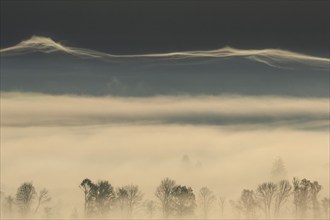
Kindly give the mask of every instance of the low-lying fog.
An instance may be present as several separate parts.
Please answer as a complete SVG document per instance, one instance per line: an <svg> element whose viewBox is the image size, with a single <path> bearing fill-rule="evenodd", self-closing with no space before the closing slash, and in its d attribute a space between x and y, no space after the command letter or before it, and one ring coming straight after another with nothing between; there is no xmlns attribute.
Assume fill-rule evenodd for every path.
<svg viewBox="0 0 330 220"><path fill-rule="evenodd" d="M167 177L176 181L176 184L191 187L195 195L197 207L188 217L204 218L199 199L199 190L205 186L211 190L216 198L207 217L219 219L219 197L226 197L224 218L238 218L229 200L239 201L243 189L255 190L262 182L275 181L272 176L273 162L282 157L285 167L285 178L292 182L293 177L317 181L323 187L318 196L320 207L320 213L323 213L321 201L324 197L329 197L329 140L328 99L308 98L225 96L126 98L102 97L54 96L40 94L18 93L1 93L1 198L4 206L6 202L5 197L11 195L15 199L17 188L25 182L32 182L38 193L42 188L46 188L52 200L39 209L33 218L45 218L44 210L46 206L52 208L51 218L70 218L73 214L80 218L84 217L84 194L79 185L86 177L96 183L100 180L107 180L115 188L131 184L138 185L143 195L143 200L136 205L132 217L148 218L143 204L145 200L159 201L155 196L155 192L162 179ZM295 217L292 195L284 205L282 217ZM163 218L161 207L157 204L153 218ZM265 218L261 207L257 209L256 217ZM17 208L14 201L12 217L16 217ZM311 207L305 216L313 218L313 212ZM37 196L30 208L34 210L37 203ZM111 209L108 216L118 217L118 215L111 215ZM320 219L326 215L319 214ZM241 214L240 218L247 217Z"/></svg>

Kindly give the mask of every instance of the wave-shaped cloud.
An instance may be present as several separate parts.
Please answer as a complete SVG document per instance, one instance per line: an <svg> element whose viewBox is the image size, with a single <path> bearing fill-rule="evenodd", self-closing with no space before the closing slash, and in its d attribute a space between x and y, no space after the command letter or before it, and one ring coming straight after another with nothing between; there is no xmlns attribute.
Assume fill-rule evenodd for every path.
<svg viewBox="0 0 330 220"><path fill-rule="evenodd" d="M63 45L60 43L56 42L50 38L37 36L34 36L29 39L25 40L14 46L6 48L0 49L1 56L6 56L24 54L36 52L50 53L57 52L63 52L77 57L109 60L120 59L134 59L138 58L153 59L178 59L201 58L222 58L239 57L266 64L266 65L274 67L282 67L289 63L299 63L312 66L319 68L329 69L330 59L322 57L312 56L285 50L277 49L247 50L237 49L229 47L225 47L220 49L209 50L184 51L165 53L135 54L131 55L116 55L83 48L71 47Z"/></svg>

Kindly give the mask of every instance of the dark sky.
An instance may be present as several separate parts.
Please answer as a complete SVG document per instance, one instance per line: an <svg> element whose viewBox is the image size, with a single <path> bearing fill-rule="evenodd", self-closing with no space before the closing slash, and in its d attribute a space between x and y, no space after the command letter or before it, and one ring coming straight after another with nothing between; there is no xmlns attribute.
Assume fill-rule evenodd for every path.
<svg viewBox="0 0 330 220"><path fill-rule="evenodd" d="M1 0L1 29L0 36L2 48L15 44L34 35L48 36L67 45L94 49L114 53L137 53L220 48L227 45L234 47L246 49L276 48L287 49L316 55L329 56L329 1L319 1L315 0L305 1L283 1L279 0L269 1L136 1L40 1L29 1Z"/></svg>

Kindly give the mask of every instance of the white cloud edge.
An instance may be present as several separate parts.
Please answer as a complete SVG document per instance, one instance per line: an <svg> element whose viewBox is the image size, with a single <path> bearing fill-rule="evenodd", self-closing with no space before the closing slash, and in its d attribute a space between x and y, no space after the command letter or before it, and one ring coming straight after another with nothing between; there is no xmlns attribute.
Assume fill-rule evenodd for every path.
<svg viewBox="0 0 330 220"><path fill-rule="evenodd" d="M260 49L262 50L252 49L246 50L227 47L211 50L181 51L165 53L136 54L116 55L84 48L72 47L66 46L47 37L37 36L32 36L31 38L23 41L13 46L0 49L1 56L24 54L38 51L44 53L63 52L78 57L109 60L118 59L134 59L138 58L157 59L178 59L201 58L221 58L240 57L262 63L272 67L276 67L280 68L285 67L289 63L300 63L324 69L329 69L330 62L329 58L320 57L308 55L281 49Z"/></svg>

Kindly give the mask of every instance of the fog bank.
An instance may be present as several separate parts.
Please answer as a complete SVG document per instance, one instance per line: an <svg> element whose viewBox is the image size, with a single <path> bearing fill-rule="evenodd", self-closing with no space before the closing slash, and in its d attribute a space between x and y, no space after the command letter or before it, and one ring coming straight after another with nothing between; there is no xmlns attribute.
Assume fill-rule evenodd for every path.
<svg viewBox="0 0 330 220"><path fill-rule="evenodd" d="M130 184L138 184L146 199L155 199L154 194L156 188L164 177L170 177L180 184L191 186L196 194L201 187L206 186L213 190L216 196L224 196L229 199L238 199L243 189L255 189L258 184L269 180L273 161L279 156L284 159L289 181L293 177L306 178L318 181L323 187L320 198L329 195L329 135L327 129L329 122L326 118L328 111L328 99L297 99L278 97L264 97L260 98L227 96L221 97L184 97L120 98L106 97L102 98L63 96L51 96L38 94L2 93L1 104L1 190L7 195L15 195L17 187L23 182L32 181L37 188L46 187L52 195L54 207L60 207L62 217L70 214L75 207L81 215L83 211L83 194L78 186L85 177L94 180L108 180L115 187ZM224 126L220 124L189 122L196 117L207 116L212 118L223 117L239 118L243 117L252 118L250 123L229 123ZM256 118L262 115L282 119L271 123L277 126L260 123ZM181 123L167 122L172 118L188 117L193 119ZM309 119L302 122L289 120L296 115L307 115ZM307 125L322 124L325 128L316 130ZM201 217L200 210L196 210L196 216ZM184 155L188 156L188 161L182 161ZM217 213L215 207L212 216ZM138 212L143 216L143 210Z"/></svg>

